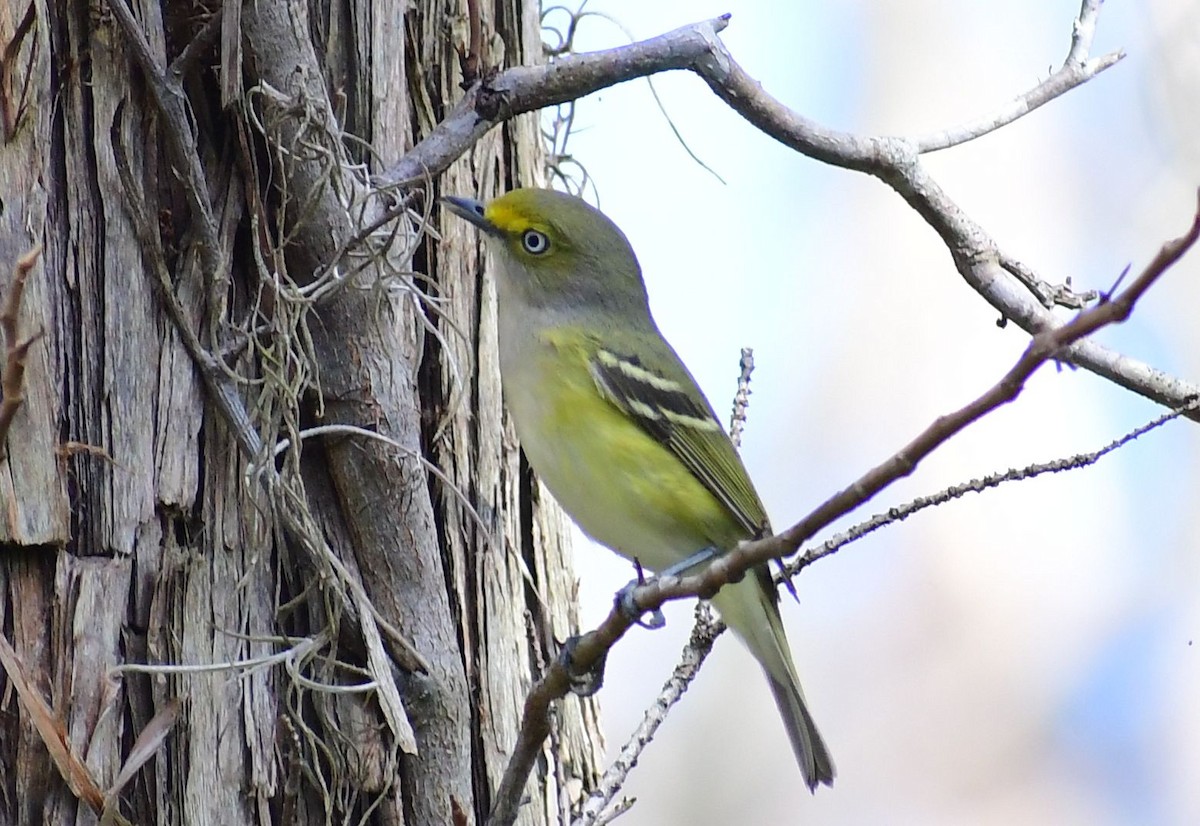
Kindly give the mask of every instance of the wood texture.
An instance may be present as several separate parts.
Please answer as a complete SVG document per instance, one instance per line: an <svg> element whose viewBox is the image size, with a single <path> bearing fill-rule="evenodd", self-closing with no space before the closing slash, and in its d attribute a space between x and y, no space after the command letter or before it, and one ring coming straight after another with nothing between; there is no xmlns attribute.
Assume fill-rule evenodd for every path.
<svg viewBox="0 0 1200 826"><path fill-rule="evenodd" d="M246 3L185 81L195 146L221 233L223 272L205 272L177 163L126 38L105 5L35 1L35 23L17 48L17 81L31 89L14 131L0 147L0 290L15 258L40 241L47 251L25 290L21 327L46 333L30 352L25 396L0 463L0 631L12 645L22 674L54 710L65 743L103 790L115 781L136 738L158 712L181 700L180 713L163 745L116 798L121 813L135 823L194 824L479 822L515 735L520 706L534 671L575 628L574 589L561 515L536 490L503 411L495 349L494 290L474 237L453 226L439 245L421 237L365 268L356 281L285 329L267 270L304 284L312 280L364 218L348 205L374 199L354 161L379 170L394 162L460 95L456 44L467 41L460 7L443 0ZM156 288L152 252L142 247L118 171L114 129L159 235L175 296L198 339L224 356L263 438L289 437L297 424L352 424L388 435L399 448L347 437L306 442L289 485L321 540L363 586L380 618L409 640L431 669L427 675L387 665L418 751L406 755L376 692L330 693L310 681L360 685L381 647L337 600L326 571L281 530L279 511L288 501L264 488L214 407ZM0 671L0 824L100 822L61 778L27 712ZM594 704L568 701L521 822L557 824L596 776L600 755ZM537 120L531 116L492 133L437 184L441 191L483 195L539 180ZM153 55L164 66L205 26L208 6L141 0L130 5ZM513 1L484 5L488 55L503 65L539 58L537 6ZM312 127L334 136L328 155L346 161L330 188L307 157L282 162L276 149ZM259 83L303 103L254 133L240 106L269 107ZM373 289L396 270L417 271L433 302L408 289ZM282 370L303 387L292 407L263 380ZM0 38L10 40L26 8L19 2L0 8ZM302 195L307 209L286 214L289 245L279 248L279 216ZM279 362L287 331L311 334L311 347L298 346ZM276 332L248 340L235 328L269 324ZM342 128L371 144L374 155L337 138ZM442 468L446 482L432 478L420 456Z"/></svg>

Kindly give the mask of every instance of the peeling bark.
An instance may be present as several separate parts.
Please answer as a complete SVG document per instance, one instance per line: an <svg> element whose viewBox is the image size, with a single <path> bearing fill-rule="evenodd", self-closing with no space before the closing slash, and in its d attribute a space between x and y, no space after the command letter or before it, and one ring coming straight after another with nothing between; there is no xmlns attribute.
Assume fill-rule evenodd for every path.
<svg viewBox="0 0 1200 826"><path fill-rule="evenodd" d="M466 42L457 5L436 2L248 3L232 12L184 85L226 270L206 272L177 163L128 41L104 4L37 2L14 64L28 101L0 149L0 274L37 242L46 252L29 277L19 319L22 329L46 331L28 355L24 394L0 462L0 631L13 647L22 673L53 709L65 742L101 790L113 785L138 736L159 712L181 699L180 713L162 746L115 798L121 814L135 823L343 823L444 823L481 821L515 734L524 693L555 643L575 631L574 588L560 515L538 497L502 408L495 345L494 290L475 240L451 227L440 245L421 238L412 260L437 305L400 290L343 289L300 319L312 346L295 349L312 363L276 364L282 333L248 342L234 327L278 323L266 270L309 284L358 227L339 189L307 190L303 162L280 164L277 145L299 128L287 110L261 136L239 125L239 105L265 108L260 82L289 95L303 89L327 123L370 142L376 157L347 140L334 153L381 170L395 161L461 96L455 43ZM326 693L297 678L361 685L371 644L333 599L323 575L279 526L280 499L259 483L228 424L218 415L155 286L153 254L140 243L112 143L114 125L157 231L184 318L241 379L238 388L264 438L293 437L295 426L346 423L388 435L399 448L347 436L305 442L293 486L329 548L361 582L377 611L431 665L428 674L390 665L419 751L405 755L375 693ZM98 823L101 815L68 788L4 671L0 673L0 823ZM563 705L560 735L530 789L522 823L556 823L596 775L599 759L595 706L573 700ZM444 191L489 195L540 176L537 121L529 115L491 134L437 182ZM505 66L541 59L536 5L511 1L485 8L486 57ZM205 27L208 6L138 0L132 10L154 57L166 66ZM261 388L274 371L286 371L302 388L293 410ZM209 665L264 661L235 669L144 672L138 665ZM312 195L298 221L273 223L300 194ZM0 13L0 38L10 41L23 8ZM446 482L429 475L421 456L444 471ZM545 596L549 617L531 595L535 586ZM264 271L255 256L279 250ZM278 246L282 225L296 230Z"/></svg>

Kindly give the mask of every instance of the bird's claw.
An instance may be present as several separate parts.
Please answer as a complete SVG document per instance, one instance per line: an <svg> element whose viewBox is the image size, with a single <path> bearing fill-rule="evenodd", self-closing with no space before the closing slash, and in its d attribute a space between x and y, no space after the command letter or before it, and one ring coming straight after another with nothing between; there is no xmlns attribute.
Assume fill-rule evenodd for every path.
<svg viewBox="0 0 1200 826"><path fill-rule="evenodd" d="M721 554L715 547L708 546L679 561L658 573L660 578L682 576L690 572L693 568L710 561Z"/></svg>
<svg viewBox="0 0 1200 826"><path fill-rule="evenodd" d="M799 601L798 593L793 581L792 576L788 574L787 565L780 559L773 560L778 568L778 575L780 578L780 584L784 586L798 605Z"/></svg>
<svg viewBox="0 0 1200 826"><path fill-rule="evenodd" d="M644 580L638 579L632 581L618 591L614 601L615 605L630 622L651 630L655 630L666 626L665 617L658 607L647 612L636 605L635 592L638 587L645 584Z"/></svg>
<svg viewBox="0 0 1200 826"><path fill-rule="evenodd" d="M571 692L580 697L588 697L597 693L603 684L604 675L607 653L603 654L592 668L584 672L577 672L574 660L574 652L580 640L580 636L572 636L566 640L559 652L558 659L567 671L569 682L568 687Z"/></svg>

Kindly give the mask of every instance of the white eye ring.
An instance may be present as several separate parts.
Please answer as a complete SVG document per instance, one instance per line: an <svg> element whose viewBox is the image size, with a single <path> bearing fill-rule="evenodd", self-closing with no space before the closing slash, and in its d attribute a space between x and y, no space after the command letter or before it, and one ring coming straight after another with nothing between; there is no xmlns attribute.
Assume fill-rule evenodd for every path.
<svg viewBox="0 0 1200 826"><path fill-rule="evenodd" d="M544 233L531 229L527 229L522 236L522 244L525 251L533 255L540 255L544 253L549 249L550 245L549 239Z"/></svg>

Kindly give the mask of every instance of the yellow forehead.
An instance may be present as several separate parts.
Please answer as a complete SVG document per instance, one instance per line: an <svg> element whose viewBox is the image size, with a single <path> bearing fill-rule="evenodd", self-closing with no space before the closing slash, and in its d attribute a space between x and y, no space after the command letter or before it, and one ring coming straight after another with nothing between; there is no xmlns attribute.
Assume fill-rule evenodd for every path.
<svg viewBox="0 0 1200 826"><path fill-rule="evenodd" d="M489 203L485 208L484 219L503 232L514 234L522 232L534 224L533 220L526 210L506 197L502 197Z"/></svg>

